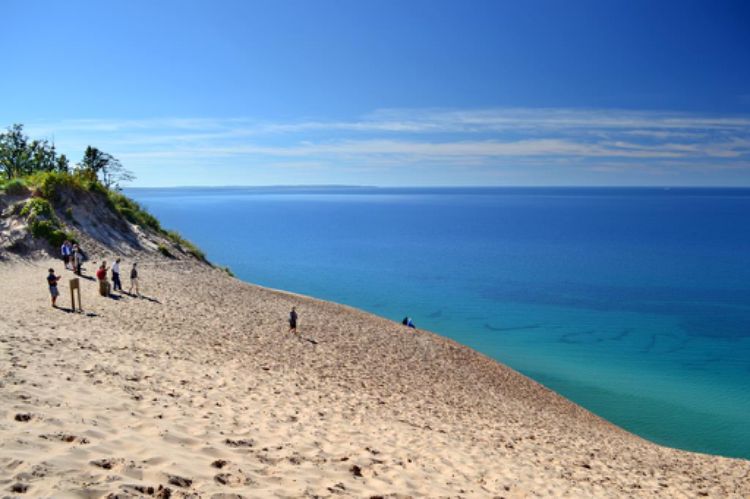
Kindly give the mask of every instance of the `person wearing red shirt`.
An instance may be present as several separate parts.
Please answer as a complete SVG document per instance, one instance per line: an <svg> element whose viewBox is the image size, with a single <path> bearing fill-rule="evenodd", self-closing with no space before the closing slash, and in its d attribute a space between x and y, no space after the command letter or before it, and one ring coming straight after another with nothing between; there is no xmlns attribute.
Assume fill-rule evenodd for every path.
<svg viewBox="0 0 750 499"><path fill-rule="evenodd" d="M109 288L110 286L107 280L107 270L106 261L103 261L97 271L96 274L99 284L99 289L100 295L105 297L109 296Z"/></svg>

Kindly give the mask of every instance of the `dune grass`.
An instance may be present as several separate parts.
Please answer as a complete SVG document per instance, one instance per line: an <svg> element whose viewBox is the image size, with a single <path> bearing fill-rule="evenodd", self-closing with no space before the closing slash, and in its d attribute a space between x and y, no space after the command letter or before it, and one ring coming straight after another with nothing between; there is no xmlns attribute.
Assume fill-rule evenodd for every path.
<svg viewBox="0 0 750 499"><path fill-rule="evenodd" d="M66 240L75 241L73 234L65 231L56 215L52 206L49 201L43 198L35 197L27 200L19 214L26 218L31 233L34 238L45 240L54 248L59 246Z"/></svg>

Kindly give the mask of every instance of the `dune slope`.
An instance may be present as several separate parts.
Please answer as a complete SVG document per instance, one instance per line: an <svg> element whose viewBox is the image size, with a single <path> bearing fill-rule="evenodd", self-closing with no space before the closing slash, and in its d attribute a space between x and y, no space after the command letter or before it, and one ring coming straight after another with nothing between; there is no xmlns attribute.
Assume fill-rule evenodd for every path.
<svg viewBox="0 0 750 499"><path fill-rule="evenodd" d="M508 368L469 349L428 332L412 330L352 308L246 284L195 261L171 261L151 255L141 262L143 298L124 295L116 299L97 296L94 281L83 280L84 315L50 308L44 277L50 264L69 278L59 262L15 259L0 263L0 479L2 495L26 497L515 497L542 496L597 497L744 497L750 496L750 462L678 451L651 444L606 422ZM301 339L290 335L285 320L292 305L299 311ZM69 305L67 285L61 285L61 305Z"/></svg>

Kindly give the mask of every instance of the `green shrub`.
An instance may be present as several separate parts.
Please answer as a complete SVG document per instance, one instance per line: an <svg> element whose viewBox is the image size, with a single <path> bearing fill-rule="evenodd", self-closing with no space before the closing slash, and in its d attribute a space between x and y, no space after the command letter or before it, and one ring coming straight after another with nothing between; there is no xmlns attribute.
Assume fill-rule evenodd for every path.
<svg viewBox="0 0 750 499"><path fill-rule="evenodd" d="M76 189L83 191L108 195L110 191L100 183L96 176L85 170L78 170L72 173L51 171L37 172L26 177L25 178L28 184L37 188L43 197L52 201L56 200L62 188Z"/></svg>
<svg viewBox="0 0 750 499"><path fill-rule="evenodd" d="M17 196L24 195L28 194L29 191L25 183L22 179L15 178L10 180L5 183L4 188L5 192L9 195Z"/></svg>
<svg viewBox="0 0 750 499"><path fill-rule="evenodd" d="M141 205L122 194L114 191L108 191L108 197L110 206L113 210L121 215L131 223L138 225L145 228L149 228L160 233L164 233L158 220L144 209Z"/></svg>
<svg viewBox="0 0 750 499"><path fill-rule="evenodd" d="M58 247L66 240L70 240L73 238L52 221L48 220L35 220L30 223L30 231L34 238L47 240L46 241L54 247Z"/></svg>
<svg viewBox="0 0 750 499"><path fill-rule="evenodd" d="M94 179L95 180L89 180L84 182L83 184L87 191L95 193L99 193L107 196L110 192L105 186L101 184L98 180Z"/></svg>
<svg viewBox="0 0 750 499"><path fill-rule="evenodd" d="M28 177L28 182L37 188L42 196L46 199L51 200L56 200L61 187L80 187L74 176L68 173L58 172L39 172Z"/></svg>
<svg viewBox="0 0 750 499"><path fill-rule="evenodd" d="M41 198L30 198L24 205L20 213L21 215L27 217L30 222L33 217L35 219L40 217L48 219L54 219L54 212L51 205L48 200Z"/></svg>
<svg viewBox="0 0 750 499"><path fill-rule="evenodd" d="M164 256L170 258L174 258L174 256L165 245L159 243L158 247L158 251Z"/></svg>
<svg viewBox="0 0 750 499"><path fill-rule="evenodd" d="M222 270L226 272L230 277L235 277L235 275L228 266L224 266L226 267L222 267Z"/></svg>
<svg viewBox="0 0 750 499"><path fill-rule="evenodd" d="M102 194L108 194L108 190L100 183L95 173L87 169L78 169L72 174L70 174L76 185L87 192L98 192Z"/></svg>
<svg viewBox="0 0 750 499"><path fill-rule="evenodd" d="M58 247L66 240L73 240L73 236L62 229L51 205L48 200L41 198L32 198L26 202L20 212L21 216L25 216L29 225L29 230L34 238L45 240L54 247Z"/></svg>
<svg viewBox="0 0 750 499"><path fill-rule="evenodd" d="M178 232L170 230L165 233L170 240L176 244L185 252L192 255L198 259L204 261L206 261L205 253L196 246L191 242L183 238Z"/></svg>

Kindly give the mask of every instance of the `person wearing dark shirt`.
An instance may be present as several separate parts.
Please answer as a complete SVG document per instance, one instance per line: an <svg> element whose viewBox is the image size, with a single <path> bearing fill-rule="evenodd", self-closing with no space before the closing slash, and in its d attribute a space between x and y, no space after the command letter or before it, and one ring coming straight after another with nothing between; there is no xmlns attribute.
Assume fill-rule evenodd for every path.
<svg viewBox="0 0 750 499"><path fill-rule="evenodd" d="M59 292L57 286L60 277L55 275L54 271L51 267L48 272L47 280L51 297L52 307L56 307L56 302L58 295L59 297Z"/></svg>
<svg viewBox="0 0 750 499"><path fill-rule="evenodd" d="M134 288L136 293L140 297L138 283L139 283L138 278L137 262L134 262L130 274L130 282L131 284L129 289L128 294L132 294Z"/></svg>
<svg viewBox="0 0 750 499"><path fill-rule="evenodd" d="M295 307L293 307L290 313L289 318L290 332L296 334L297 332L296 327L297 329L297 323L298 315L297 315Z"/></svg>
<svg viewBox="0 0 750 499"><path fill-rule="evenodd" d="M407 327L416 329L416 328L411 318L407 316L402 320L402 325L407 326Z"/></svg>

